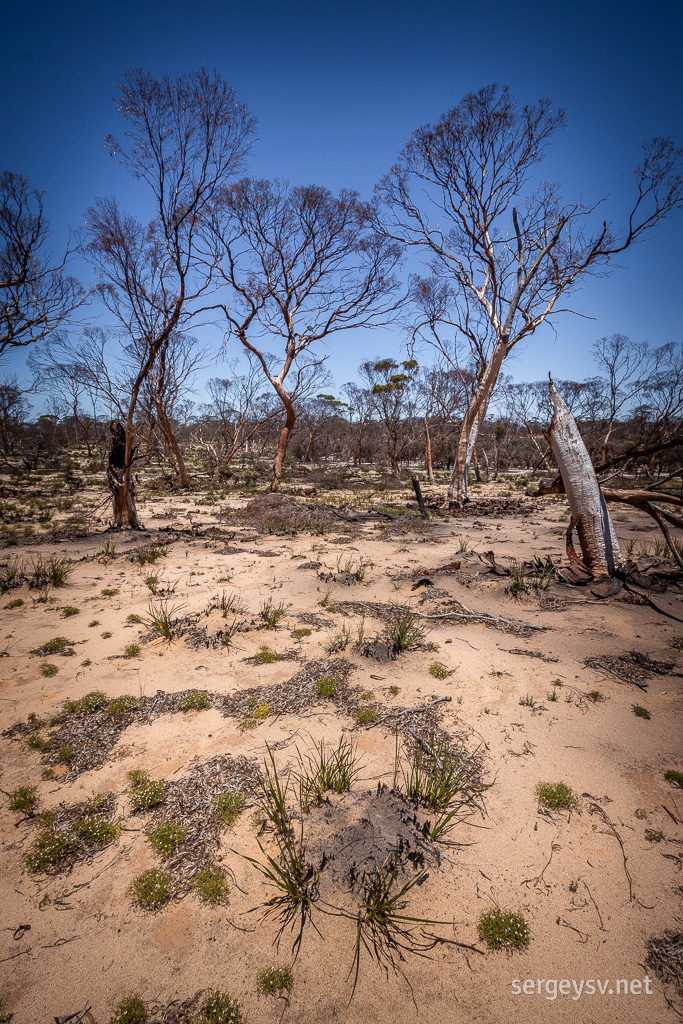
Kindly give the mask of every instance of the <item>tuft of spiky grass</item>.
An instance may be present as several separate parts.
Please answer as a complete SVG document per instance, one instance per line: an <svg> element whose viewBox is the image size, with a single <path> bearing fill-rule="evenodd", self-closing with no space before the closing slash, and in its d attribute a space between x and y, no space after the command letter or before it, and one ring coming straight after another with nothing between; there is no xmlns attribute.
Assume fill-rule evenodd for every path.
<svg viewBox="0 0 683 1024"><path fill-rule="evenodd" d="M180 711L200 710L204 710L211 707L211 700L209 694L205 691L193 691L180 698L178 702L178 707Z"/></svg>
<svg viewBox="0 0 683 1024"><path fill-rule="evenodd" d="M417 743L411 750L405 763L397 757L407 797L435 812L435 818L430 827L431 838L436 841L447 835L463 818L472 800L472 791L478 780L480 765L476 753L469 754L463 745L457 750L452 750L447 738L438 739L433 736L425 744Z"/></svg>
<svg viewBox="0 0 683 1024"><path fill-rule="evenodd" d="M160 558L167 555L167 548L163 545L152 543L152 544L141 546L135 551L134 555L139 565L154 564Z"/></svg>
<svg viewBox="0 0 683 1024"><path fill-rule="evenodd" d="M512 596L517 599L522 594L528 592L529 588L524 568L513 558L510 563L509 570L510 578L509 591Z"/></svg>
<svg viewBox="0 0 683 1024"><path fill-rule="evenodd" d="M148 839L154 850L163 857L167 857L174 853L187 837L188 833L188 829L171 819L166 819L148 833Z"/></svg>
<svg viewBox="0 0 683 1024"><path fill-rule="evenodd" d="M550 810L575 810L581 814L580 801L576 793L564 782L552 783L539 782L536 787L536 793L541 806Z"/></svg>
<svg viewBox="0 0 683 1024"><path fill-rule="evenodd" d="M531 934L528 924L522 916L513 912L496 908L481 915L478 926L481 937L491 949L507 948L512 949L524 949L530 944Z"/></svg>
<svg viewBox="0 0 683 1024"><path fill-rule="evenodd" d="M239 816L242 812L245 806L245 798L243 794L238 792L232 792L230 793L223 793L214 797L213 804L223 823L226 828L232 827Z"/></svg>
<svg viewBox="0 0 683 1024"><path fill-rule="evenodd" d="M10 559L0 570L0 593L5 593L12 588L18 585L23 575L21 562L17 559Z"/></svg>
<svg viewBox="0 0 683 1024"><path fill-rule="evenodd" d="M72 617L80 614L80 609L74 606L64 606L61 610L61 618L67 618Z"/></svg>
<svg viewBox="0 0 683 1024"><path fill-rule="evenodd" d="M289 993L293 985L293 974L291 968L287 967L273 967L271 968L265 968L259 971L257 977L257 991L261 994L279 996L285 993Z"/></svg>
<svg viewBox="0 0 683 1024"><path fill-rule="evenodd" d="M361 769L357 761L357 751L351 741L341 737L336 748L328 746L322 740L315 748L315 752L303 755L297 748L299 766L294 778L298 786L300 808L307 814L311 806L318 806L322 803L324 791L333 791L339 794L350 789Z"/></svg>
<svg viewBox="0 0 683 1024"><path fill-rule="evenodd" d="M301 639L309 636L312 634L312 630L307 627L302 627L292 630L292 636L296 639Z"/></svg>
<svg viewBox="0 0 683 1024"><path fill-rule="evenodd" d="M332 654L339 653L347 648L351 638L351 630L346 624L342 624L337 630L328 634L328 639L325 645L326 652Z"/></svg>
<svg viewBox="0 0 683 1024"><path fill-rule="evenodd" d="M604 700L604 696L601 692L596 690L591 690L587 695L589 699L595 703L600 702Z"/></svg>
<svg viewBox="0 0 683 1024"><path fill-rule="evenodd" d="M124 656L129 659L136 657L140 654L141 649L139 645L135 644L131 644L125 647Z"/></svg>
<svg viewBox="0 0 683 1024"><path fill-rule="evenodd" d="M58 749L57 754L58 760L63 763L68 764L72 761L76 754L75 748L70 744L64 744Z"/></svg>
<svg viewBox="0 0 683 1024"><path fill-rule="evenodd" d="M417 649L422 646L427 635L427 628L420 624L418 617L411 611L397 607L391 614L387 627L387 637L392 643L396 652L400 653Z"/></svg>
<svg viewBox="0 0 683 1024"><path fill-rule="evenodd" d="M245 611L245 606L237 593L228 594L224 589L219 597L214 597L209 606L209 610L218 609L225 619L230 615L235 617L241 614Z"/></svg>
<svg viewBox="0 0 683 1024"><path fill-rule="evenodd" d="M212 990L202 1005L196 1018L197 1024L242 1024L243 1018L241 1013L238 999L218 990Z"/></svg>
<svg viewBox="0 0 683 1024"><path fill-rule="evenodd" d="M218 904L225 901L228 893L228 881L223 871L215 865L210 865L197 874L194 880L193 886L203 901L212 904Z"/></svg>
<svg viewBox="0 0 683 1024"><path fill-rule="evenodd" d="M651 718L651 714L649 710L642 706L638 705L632 705L632 709L635 716L648 720L652 719Z"/></svg>
<svg viewBox="0 0 683 1024"><path fill-rule="evenodd" d="M240 623L237 618L234 618L230 624L226 624L222 632L222 644L228 649L231 645L235 636L240 631Z"/></svg>
<svg viewBox="0 0 683 1024"><path fill-rule="evenodd" d="M157 910L171 899L175 892L175 885L170 874L154 868L146 871L135 878L129 887L128 893L133 903L142 909Z"/></svg>
<svg viewBox="0 0 683 1024"><path fill-rule="evenodd" d="M150 630L154 635L165 639L169 641L173 640L174 634L173 628L178 613L182 610L182 606L175 605L171 606L167 600L163 600L155 603L151 601L148 608L148 615L147 624Z"/></svg>
<svg viewBox="0 0 683 1024"><path fill-rule="evenodd" d="M26 747L44 752L50 749L50 741L47 739L37 734L33 734L26 739Z"/></svg>
<svg viewBox="0 0 683 1024"><path fill-rule="evenodd" d="M129 798L129 802L131 811L142 811L147 810L160 803L164 799L165 793L165 784L163 780L150 780L136 785Z"/></svg>
<svg viewBox="0 0 683 1024"><path fill-rule="evenodd" d="M282 618L286 615L289 605L282 601L276 605L271 597L262 603L259 611L259 615L268 629L275 629Z"/></svg>
<svg viewBox="0 0 683 1024"><path fill-rule="evenodd" d="M160 576L156 574L149 574L144 580L145 584L152 594L152 595L156 596L158 591L161 580Z"/></svg>
<svg viewBox="0 0 683 1024"><path fill-rule="evenodd" d="M138 705L138 701L136 697L132 695L123 695L110 701L107 707L107 714L113 717L118 717L128 712L136 709Z"/></svg>
<svg viewBox="0 0 683 1024"><path fill-rule="evenodd" d="M65 585L74 570L74 566L66 556L60 557L52 554L46 557L39 554L32 560L29 571L29 587L36 589L41 589L49 586L58 587Z"/></svg>
<svg viewBox="0 0 683 1024"><path fill-rule="evenodd" d="M115 597L120 593L119 588L113 587L102 588L101 592L102 596L107 597Z"/></svg>
<svg viewBox="0 0 683 1024"><path fill-rule="evenodd" d="M20 787L12 792L9 798L9 810L25 813L29 813L33 811L37 805L38 801L35 787Z"/></svg>
<svg viewBox="0 0 683 1024"><path fill-rule="evenodd" d="M131 993L124 998L117 1006L110 1020L109 1024L147 1024L149 1017L145 1004L141 997L136 993Z"/></svg>

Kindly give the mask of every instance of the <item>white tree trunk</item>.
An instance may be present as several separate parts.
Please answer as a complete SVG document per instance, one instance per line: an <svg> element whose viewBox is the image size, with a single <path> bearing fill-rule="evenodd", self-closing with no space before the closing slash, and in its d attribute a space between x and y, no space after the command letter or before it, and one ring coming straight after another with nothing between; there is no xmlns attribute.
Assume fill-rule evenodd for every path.
<svg viewBox="0 0 683 1024"><path fill-rule="evenodd" d="M612 522L589 455L570 410L557 391L550 376L550 397L555 411L547 435L561 474L569 501L573 521L577 529L584 563L595 579L612 575L623 562Z"/></svg>

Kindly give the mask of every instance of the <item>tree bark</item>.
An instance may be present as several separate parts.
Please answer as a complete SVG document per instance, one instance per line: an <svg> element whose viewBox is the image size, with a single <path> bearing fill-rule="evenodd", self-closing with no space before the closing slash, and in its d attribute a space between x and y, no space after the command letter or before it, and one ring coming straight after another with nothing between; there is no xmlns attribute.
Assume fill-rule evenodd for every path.
<svg viewBox="0 0 683 1024"><path fill-rule="evenodd" d="M426 443L425 452L425 469L428 481L430 482L434 482L434 476L432 458L432 454L431 439L428 420L425 416L425 439Z"/></svg>
<svg viewBox="0 0 683 1024"><path fill-rule="evenodd" d="M287 452L288 442L295 425L296 417L294 407L290 398L283 389L278 389L278 394L286 409L286 420L279 437L278 447L273 465L269 489L271 493L279 492L281 487L282 466Z"/></svg>
<svg viewBox="0 0 683 1024"><path fill-rule="evenodd" d="M187 471L181 451L171 427L162 404L159 400L155 400L155 404L158 417L168 445L171 451L176 463L179 475L181 487L191 489L191 481Z"/></svg>
<svg viewBox="0 0 683 1024"><path fill-rule="evenodd" d="M613 575L622 562L621 553L604 497L601 491L590 457L571 412L557 391L551 377L549 384L554 413L549 429L546 435L561 473L570 506L573 524L576 525L584 563L595 579Z"/></svg>
<svg viewBox="0 0 683 1024"><path fill-rule="evenodd" d="M119 529L127 528L136 529L140 528L135 502L133 481L131 475L125 471L130 468L127 462L127 456L128 448L126 430L118 420L109 425L112 438L108 464L108 482L110 491L112 495L114 526Z"/></svg>

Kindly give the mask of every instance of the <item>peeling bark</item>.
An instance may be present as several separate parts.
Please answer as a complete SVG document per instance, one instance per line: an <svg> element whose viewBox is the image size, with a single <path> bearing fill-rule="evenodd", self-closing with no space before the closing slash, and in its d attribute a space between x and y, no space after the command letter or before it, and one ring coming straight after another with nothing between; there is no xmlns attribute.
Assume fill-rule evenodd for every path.
<svg viewBox="0 0 683 1024"><path fill-rule="evenodd" d="M594 579L613 575L623 562L613 525L589 455L570 410L557 391L550 376L550 396L554 410L553 418L546 436L550 444L560 471L571 509L572 523L576 526L584 564Z"/></svg>
<svg viewBox="0 0 683 1024"><path fill-rule="evenodd" d="M127 528L136 529L140 528L134 495L134 486L131 472L131 466L127 461L128 448L126 430L118 420L109 425L112 439L108 463L108 483L112 498L114 522L114 526L119 529Z"/></svg>

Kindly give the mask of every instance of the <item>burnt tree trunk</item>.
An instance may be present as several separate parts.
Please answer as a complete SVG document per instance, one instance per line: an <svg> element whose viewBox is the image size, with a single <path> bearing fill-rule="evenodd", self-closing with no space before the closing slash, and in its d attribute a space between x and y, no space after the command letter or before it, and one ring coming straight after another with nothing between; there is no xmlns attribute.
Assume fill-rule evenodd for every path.
<svg viewBox="0 0 683 1024"><path fill-rule="evenodd" d="M590 457L571 412L557 391L551 376L549 384L554 413L546 438L550 444L562 477L571 509L572 523L577 528L584 565L595 579L613 575L623 562L613 525Z"/></svg>
<svg viewBox="0 0 683 1024"><path fill-rule="evenodd" d="M134 529L140 529L134 495L134 485L130 471L131 467L126 464L126 431L123 425L118 421L113 421L110 426L112 440L109 454L107 475L109 489L112 495L114 526L119 529L127 528Z"/></svg>

